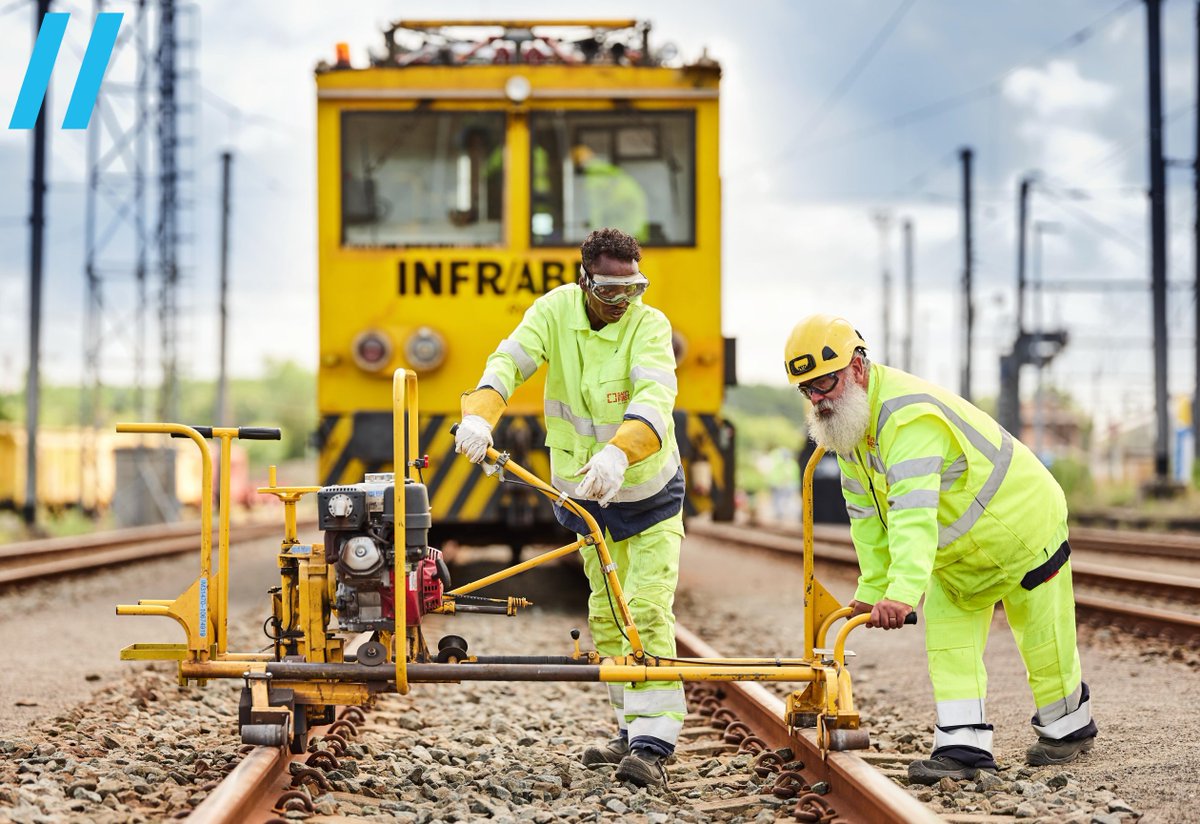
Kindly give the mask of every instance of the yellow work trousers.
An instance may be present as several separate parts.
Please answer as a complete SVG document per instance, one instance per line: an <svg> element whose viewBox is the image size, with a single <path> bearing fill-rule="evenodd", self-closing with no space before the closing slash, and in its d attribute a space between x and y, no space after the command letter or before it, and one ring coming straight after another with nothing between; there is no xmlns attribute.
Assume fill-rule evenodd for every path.
<svg viewBox="0 0 1200 824"><path fill-rule="evenodd" d="M678 578L680 548L683 535L681 512L623 541L613 542L607 532L605 537L610 554L617 567L617 576L645 650L652 655L671 657L676 655L673 604ZM627 684L609 684L609 695L622 735L628 735L630 747L644 747L664 756L673 752L687 710L681 682L652 681ZM596 548L588 546L580 549L591 590L589 601L589 627L598 652L603 656L629 655L632 651L624 632L615 601L611 596Z"/></svg>

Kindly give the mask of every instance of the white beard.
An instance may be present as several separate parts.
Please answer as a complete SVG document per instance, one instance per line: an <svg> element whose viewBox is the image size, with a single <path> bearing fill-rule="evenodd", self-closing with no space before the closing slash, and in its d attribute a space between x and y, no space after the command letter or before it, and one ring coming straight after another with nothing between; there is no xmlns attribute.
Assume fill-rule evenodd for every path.
<svg viewBox="0 0 1200 824"><path fill-rule="evenodd" d="M811 405L807 411L807 417L809 436L828 452L834 452L842 456L850 455L865 437L870 417L870 408L866 390L856 382L846 379L844 383L845 388L840 398L835 403L824 399ZM833 409L832 414L818 416L818 409Z"/></svg>

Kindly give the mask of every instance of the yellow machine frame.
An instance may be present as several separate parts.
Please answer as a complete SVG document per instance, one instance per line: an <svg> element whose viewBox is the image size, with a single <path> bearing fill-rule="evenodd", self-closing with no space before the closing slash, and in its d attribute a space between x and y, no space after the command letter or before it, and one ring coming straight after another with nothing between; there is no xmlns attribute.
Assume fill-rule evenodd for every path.
<svg viewBox="0 0 1200 824"><path fill-rule="evenodd" d="M804 472L804 650L799 658L666 659L645 652L600 527L582 506L491 447L483 470L502 479L506 472L582 517L590 532L579 540L445 593L439 613L454 614L455 599L578 550L598 552L632 654L603 660L595 651L580 651L578 640L562 666L479 663L473 656L453 663L429 663L419 626L411 628L403 645L384 635L391 667L344 663L345 641L326 629L334 587L332 568L318 544L297 555L296 503L320 487L277 487L273 466L269 485L258 491L277 496L284 504L285 520L280 559L282 586L274 598L274 612L302 630L304 662L276 661L271 654L227 650L229 523L227 475L222 472L217 563L213 565L211 530L212 459L201 432L180 424L118 424L118 432L159 433L190 437L201 450L204 488L199 578L174 600L145 600L115 608L118 615L154 615L172 618L185 630L185 644L135 644L120 651L123 660L176 660L181 683L203 683L212 678L245 678L252 697L251 717L258 728L275 730L269 736L249 743L287 744L297 728L291 712L304 704L316 710L335 704L365 704L378 692L408 693L414 681L511 680L566 680L617 683L656 681L790 681L808 684L787 698L787 723L793 727L817 727L822 746L833 750L867 747L854 704L844 645L850 632L870 619L866 614L851 619L838 631L832 649L825 644L833 623L849 614L814 576L811 507L813 472L824 451L818 448ZM393 381L394 464L406 470L394 480L396 535L405 533L404 481L419 462L417 375L409 370L396 370ZM239 429L212 428L224 461ZM406 627L406 597L396 594L395 627ZM272 704L273 690L291 690L295 707ZM404 552L395 552L395 581L405 581ZM506 612L511 615L527 601L509 597Z"/></svg>

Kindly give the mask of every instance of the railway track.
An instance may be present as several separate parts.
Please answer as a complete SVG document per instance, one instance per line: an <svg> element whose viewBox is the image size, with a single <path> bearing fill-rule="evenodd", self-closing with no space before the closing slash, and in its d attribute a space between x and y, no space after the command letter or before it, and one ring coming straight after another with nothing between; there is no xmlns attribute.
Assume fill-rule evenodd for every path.
<svg viewBox="0 0 1200 824"><path fill-rule="evenodd" d="M783 722L784 702L758 684L735 682L688 684L690 713L676 753L676 764L704 763L705 777L667 783L665 790L695 813L719 820L772 808L791 815L795 820L917 824L944 821L855 752L821 752L814 731L789 731ZM313 728L307 753L293 756L286 747L248 747L245 756L187 819L205 824L279 820L290 811L314 812L316 799L328 792L339 800L347 796L336 789L334 770L344 770L349 742L372 733L374 713L363 718L356 709L345 709L333 727ZM692 632L677 624L679 651L683 656L721 658L720 654Z"/></svg>
<svg viewBox="0 0 1200 824"><path fill-rule="evenodd" d="M1115 620L1125 626L1132 625L1141 633L1162 635L1173 640L1182 641L1200 639L1200 615L1179 610L1176 605L1200 607L1200 579L1141 572L1072 560L1072 573L1076 587L1076 605L1084 617L1099 620ZM693 521L687 526L690 534L779 554L795 559L799 564L803 551L803 542L796 534ZM814 528L814 551L817 561L858 569L857 560L847 528L817 524ZM1116 546L1125 542L1125 536L1093 541L1092 533L1103 533L1103 530L1082 530L1085 534L1077 539L1074 530L1071 537L1081 550L1091 550L1094 545ZM1111 592L1155 599L1153 606L1113 598ZM1176 551L1184 542L1174 542L1170 551ZM1172 608L1163 608L1156 602L1168 602ZM1196 559L1200 570L1200 555Z"/></svg>
<svg viewBox="0 0 1200 824"><path fill-rule="evenodd" d="M82 535L0 545L0 586L92 570L107 566L196 551L200 541L200 526L198 521L192 521L101 532ZM276 520L267 522L236 524L230 527L230 542L242 542L280 534L281 526ZM316 525L312 523L299 525L304 528Z"/></svg>

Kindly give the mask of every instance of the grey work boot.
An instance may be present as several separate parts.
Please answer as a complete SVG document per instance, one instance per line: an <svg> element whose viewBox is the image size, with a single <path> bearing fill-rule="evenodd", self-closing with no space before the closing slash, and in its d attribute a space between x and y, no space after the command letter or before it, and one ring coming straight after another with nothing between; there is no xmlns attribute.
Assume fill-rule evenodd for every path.
<svg viewBox="0 0 1200 824"><path fill-rule="evenodd" d="M663 766L665 758L643 748L636 748L622 759L616 771L615 776L619 781L627 781L640 787L644 787L660 782L666 785L666 772Z"/></svg>
<svg viewBox="0 0 1200 824"><path fill-rule="evenodd" d="M629 754L629 748L627 738L619 736L599 746L589 746L583 753L582 762L585 767L591 767L603 764L615 765L620 763L625 756Z"/></svg>
<svg viewBox="0 0 1200 824"><path fill-rule="evenodd" d="M1093 746L1095 739L1095 735L1073 741L1065 741L1057 739L1042 737L1034 744L1029 747L1026 754L1026 760L1029 765L1036 766L1056 765L1069 763L1077 759L1079 755L1088 752Z"/></svg>
<svg viewBox="0 0 1200 824"><path fill-rule="evenodd" d="M943 778L948 777L955 780L966 780L975 778L981 770L947 756L935 756L929 759L914 761L908 766L908 776L910 783L926 785L935 785ZM982 771L996 773L990 768Z"/></svg>

